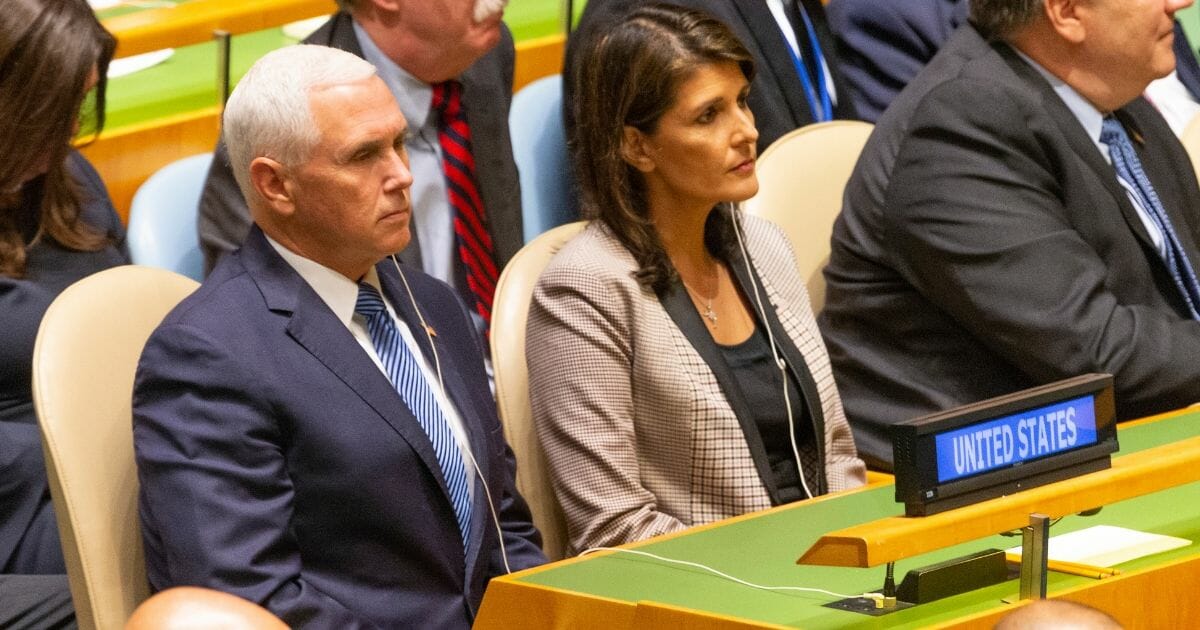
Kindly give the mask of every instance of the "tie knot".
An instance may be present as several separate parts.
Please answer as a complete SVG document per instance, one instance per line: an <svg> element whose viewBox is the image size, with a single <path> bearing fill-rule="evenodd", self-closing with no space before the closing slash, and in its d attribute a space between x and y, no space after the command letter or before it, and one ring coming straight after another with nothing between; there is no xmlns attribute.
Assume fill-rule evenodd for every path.
<svg viewBox="0 0 1200 630"><path fill-rule="evenodd" d="M433 106L443 117L456 118L461 110L461 104L462 84L455 80L449 80L433 85Z"/></svg>
<svg viewBox="0 0 1200 630"><path fill-rule="evenodd" d="M1128 137L1122 124L1114 116L1108 116L1103 119L1100 140L1103 143L1110 146L1115 143L1119 143L1123 144L1128 142Z"/></svg>
<svg viewBox="0 0 1200 630"><path fill-rule="evenodd" d="M355 312L364 316L365 318L370 319L386 311L386 307L382 297L378 291L371 285L365 282L359 282L359 291L355 307Z"/></svg>

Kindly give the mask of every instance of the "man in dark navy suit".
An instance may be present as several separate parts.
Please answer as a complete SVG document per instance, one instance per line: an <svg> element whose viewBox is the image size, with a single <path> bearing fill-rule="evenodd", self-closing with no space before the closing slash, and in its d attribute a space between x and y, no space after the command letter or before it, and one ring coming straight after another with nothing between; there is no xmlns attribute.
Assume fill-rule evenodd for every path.
<svg viewBox="0 0 1200 630"><path fill-rule="evenodd" d="M225 112L223 132L234 173L256 223L240 250L223 258L198 291L171 312L146 344L134 388L134 435L141 490L140 505L149 578L155 591L178 585L198 585L226 591L262 605L296 628L469 628L490 577L545 561L527 507L514 488L514 458L504 440L470 316L453 289L415 268L398 265L391 256L409 242L411 176L405 145L408 123L373 65L349 53L321 46L295 46L274 51L258 61L234 91Z"/></svg>
<svg viewBox="0 0 1200 630"><path fill-rule="evenodd" d="M872 465L888 469L892 458L890 426L904 420L1092 371L1114 375L1118 421L1185 407L1200 399L1200 302L1200 189L1186 152L1161 114L1142 95L1148 85L1175 69L1173 16L1193 0L971 0L971 22L958 29L880 118L847 185L844 205L832 233L826 300L820 323L860 455Z"/></svg>

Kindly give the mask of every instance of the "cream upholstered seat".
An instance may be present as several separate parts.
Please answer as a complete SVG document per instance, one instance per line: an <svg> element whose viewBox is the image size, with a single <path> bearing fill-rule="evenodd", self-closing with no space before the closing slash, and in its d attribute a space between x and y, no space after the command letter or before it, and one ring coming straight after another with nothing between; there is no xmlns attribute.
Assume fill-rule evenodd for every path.
<svg viewBox="0 0 1200 630"><path fill-rule="evenodd" d="M832 226L842 206L844 189L865 143L873 128L869 123L854 121L834 121L805 126L780 137L759 157L757 169L760 186L758 194L743 204L748 213L763 217L779 225L791 241L797 257L799 271L805 280L815 312L823 307L825 286L822 270L828 261Z"/></svg>
<svg viewBox="0 0 1200 630"><path fill-rule="evenodd" d="M1200 178L1200 115L1196 115L1188 124L1180 138L1181 142L1185 148L1189 156L1193 169L1196 173L1198 178Z"/></svg>
<svg viewBox="0 0 1200 630"><path fill-rule="evenodd" d="M532 240L510 260L499 279L494 299L491 332L491 349L495 375L496 398L506 437L517 458L517 486L530 506L535 524L542 533L544 551L552 561L564 557L567 547L565 519L554 493L543 453L533 424L529 398L525 348L526 323L534 287L542 271L556 252L582 230L587 222L573 222L552 229Z"/></svg>
<svg viewBox="0 0 1200 630"><path fill-rule="evenodd" d="M81 628L121 628L148 591L137 505L138 485L133 453L131 403L135 369L144 344L166 313L199 285L194 281L169 271L125 265L89 276L67 288L48 308L40 327L34 350L32 383L34 402L41 430L52 496L58 522L77 619Z"/></svg>

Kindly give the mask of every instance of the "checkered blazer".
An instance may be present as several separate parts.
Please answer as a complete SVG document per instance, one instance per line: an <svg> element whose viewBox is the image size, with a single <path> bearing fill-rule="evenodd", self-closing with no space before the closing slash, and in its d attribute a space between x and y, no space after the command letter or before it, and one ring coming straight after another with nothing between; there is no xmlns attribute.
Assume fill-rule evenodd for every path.
<svg viewBox="0 0 1200 630"><path fill-rule="evenodd" d="M770 498L757 471L741 427L714 374L651 291L642 289L632 275L638 266L630 253L601 222L593 222L554 257L536 285L528 321L526 346L532 411L557 494L567 519L570 544L576 552L590 547L619 544L770 507ZM856 451L804 284L798 274L790 244L780 229L765 220L742 215L749 255L763 282L764 293L796 347L803 354L819 391L825 426L825 467L830 492L855 487L865 482L865 468Z"/></svg>

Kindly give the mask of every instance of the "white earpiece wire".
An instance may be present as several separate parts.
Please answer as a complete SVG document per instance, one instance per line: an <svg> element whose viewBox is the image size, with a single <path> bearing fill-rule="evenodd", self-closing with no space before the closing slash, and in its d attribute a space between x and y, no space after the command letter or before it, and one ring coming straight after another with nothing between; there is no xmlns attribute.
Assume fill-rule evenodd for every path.
<svg viewBox="0 0 1200 630"><path fill-rule="evenodd" d="M731 207L730 216L743 261L746 266L748 275L762 322L766 328L773 358L780 372L784 400L787 413L790 443L797 468L798 476L802 487L809 499L815 496L808 486L805 478L803 465L800 457L796 438L795 421L787 385L788 376L786 363L778 351L771 326L769 325L766 313L755 277L739 226L738 214L739 210ZM820 435L813 438L820 439Z"/></svg>
<svg viewBox="0 0 1200 630"><path fill-rule="evenodd" d="M394 254L391 259L400 277L427 338L432 351L439 387L444 401L449 404L449 398L446 392L440 366L440 362L433 337L414 296L403 272ZM502 558L506 574L511 572L504 541L504 535L490 490L486 481L481 474L479 465L469 446L461 450L466 454L474 467L475 474L484 490L491 518L496 529Z"/></svg>
<svg viewBox="0 0 1200 630"><path fill-rule="evenodd" d="M646 557L663 562L700 569L706 571L723 579L731 581L741 585L760 590L775 591L814 592L842 599L863 598L873 599L881 597L880 593L868 592L855 595L838 593L819 588L792 586L773 586L756 584L723 572L709 566L694 562L669 558L643 551L619 547L594 547L583 551L578 555L581 557L603 551L615 552Z"/></svg>

